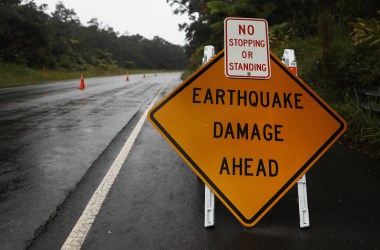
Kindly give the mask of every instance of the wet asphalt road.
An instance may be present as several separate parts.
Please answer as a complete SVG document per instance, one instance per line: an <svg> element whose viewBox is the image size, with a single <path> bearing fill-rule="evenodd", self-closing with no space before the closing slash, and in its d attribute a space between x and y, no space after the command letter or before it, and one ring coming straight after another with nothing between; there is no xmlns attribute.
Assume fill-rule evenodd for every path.
<svg viewBox="0 0 380 250"><path fill-rule="evenodd" d="M0 189L0 249L22 249L28 245L38 231L54 214L56 209L66 198L69 193L74 191L75 187L98 157L107 147L113 138L123 129L139 110L146 108L162 84L173 79L179 79L180 73L171 74L145 75L130 75L130 81L126 82L124 76L85 79L86 90L79 90L79 80L61 82L28 87L0 89Z"/></svg>
<svg viewBox="0 0 380 250"><path fill-rule="evenodd" d="M134 145L83 244L81 249L306 249L380 249L380 236L378 228L380 221L380 199L378 193L380 189L380 161L362 155L340 144L334 145L311 169L307 175L311 228L299 229L297 193L293 187L254 228L244 228L221 203L216 201L215 227L206 229L203 227L204 185L184 162L154 129L150 124L146 121ZM107 127L93 132L93 143L83 143L84 148L77 148L60 164L69 168L66 172L62 169L54 169L54 174L45 169L51 178L55 177L54 182L48 182L42 170L36 171L36 177L15 183L13 187L31 184L20 190L8 188L0 200L1 222L0 249L21 249L28 245L29 249L60 249L93 193L140 117L145 107L158 89L151 86L152 91L145 90L150 97L136 105L136 112L128 118L118 114L110 115L114 122L106 121L107 115L92 122L83 121L82 134L93 122ZM45 225L41 226L37 236L20 242L20 235L26 235L27 228L20 231L18 240L10 227L15 222L29 226L28 220L33 220L38 213L49 215L48 210L55 205L49 203L56 196L66 197ZM10 210L17 210L17 201L22 202L28 195L21 196L14 204L13 209L3 210L16 195L27 191L33 184L37 186L46 186L33 203L28 200L30 207L19 208L17 215ZM161 95L162 97L181 82L176 75L171 75L161 81L169 83ZM110 139L104 148L94 153L90 145L95 145L99 137ZM79 184L62 191L63 183L74 183L72 171L83 176L75 181ZM123 100L124 94L110 97L124 103L118 112L127 112L128 102ZM120 123L119 131L107 137L108 126L116 126ZM18 169L29 173L22 176L30 177L31 166L25 167L20 163ZM74 135L64 134L62 140L74 140L80 133ZM52 195L40 204L43 195L51 192ZM31 206L40 207L40 211L30 212ZM83 161L88 163L87 169L80 171L78 166L86 167ZM88 108L86 116L91 117L93 109ZM75 168L65 161L77 161ZM49 138L56 137L55 133L50 133ZM101 109L100 113L111 114L106 111ZM41 158L35 151L34 158ZM93 161L85 159L93 155ZM54 146L50 145L47 149L53 150ZM58 166L48 162L47 166ZM17 217L5 216L4 211L8 214ZM58 124L51 121L44 121L48 123ZM143 99L135 96L134 100Z"/></svg>

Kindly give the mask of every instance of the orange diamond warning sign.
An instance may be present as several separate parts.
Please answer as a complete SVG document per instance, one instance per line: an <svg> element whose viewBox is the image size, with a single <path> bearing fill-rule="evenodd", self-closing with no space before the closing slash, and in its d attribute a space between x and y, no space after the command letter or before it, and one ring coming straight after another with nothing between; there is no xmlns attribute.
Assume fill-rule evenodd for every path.
<svg viewBox="0 0 380 250"><path fill-rule="evenodd" d="M149 120L168 142L243 225L253 227L269 210L327 150L343 133L346 128L346 122L294 74L289 71L286 67L273 53L270 57L272 74L270 80L235 79L224 76L224 52L222 51L164 98L149 112Z"/></svg>

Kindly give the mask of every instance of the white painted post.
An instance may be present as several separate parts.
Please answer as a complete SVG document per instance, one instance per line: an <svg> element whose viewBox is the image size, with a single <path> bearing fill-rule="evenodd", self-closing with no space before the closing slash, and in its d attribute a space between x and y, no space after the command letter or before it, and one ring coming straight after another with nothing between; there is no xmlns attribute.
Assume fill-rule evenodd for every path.
<svg viewBox="0 0 380 250"><path fill-rule="evenodd" d="M215 208L214 193L209 189L207 185L205 185L205 208L204 227L210 227L214 226L215 220L215 216L214 211L215 213Z"/></svg>
<svg viewBox="0 0 380 250"><path fill-rule="evenodd" d="M298 192L299 213L300 219L300 226L301 228L308 227L310 226L309 213L307 197L306 179L306 175L305 175L297 182ZM285 49L282 58L283 63L287 66L290 67L295 67L296 69L297 65L294 50L292 49Z"/></svg>
<svg viewBox="0 0 380 250"><path fill-rule="evenodd" d="M306 178L306 175L305 175L297 182L298 192L299 214L300 218L300 226L301 228L308 227L310 226L309 215L308 203L307 198Z"/></svg>
<svg viewBox="0 0 380 250"><path fill-rule="evenodd" d="M204 55L202 61L202 65L206 63L211 60L211 59L215 54L214 46L210 46L210 45L208 46L204 46Z"/></svg>
<svg viewBox="0 0 380 250"><path fill-rule="evenodd" d="M205 214L204 221L204 227L210 227L214 226L214 217L215 219L214 212L215 208L214 193L209 189L207 185L205 185L205 210L204 216ZM206 63L215 55L215 51L213 46L205 46L204 49L204 55L202 60L202 64Z"/></svg>

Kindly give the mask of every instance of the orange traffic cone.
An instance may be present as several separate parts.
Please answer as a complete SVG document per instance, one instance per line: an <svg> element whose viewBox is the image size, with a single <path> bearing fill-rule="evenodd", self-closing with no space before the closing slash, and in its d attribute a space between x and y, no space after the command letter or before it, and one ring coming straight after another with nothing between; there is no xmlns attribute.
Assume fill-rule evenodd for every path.
<svg viewBox="0 0 380 250"><path fill-rule="evenodd" d="M83 75L83 73L81 73L81 77L79 89L84 90L85 88L84 80Z"/></svg>
<svg viewBox="0 0 380 250"><path fill-rule="evenodd" d="M129 76L127 72L126 77L126 79L124 80L129 81Z"/></svg>

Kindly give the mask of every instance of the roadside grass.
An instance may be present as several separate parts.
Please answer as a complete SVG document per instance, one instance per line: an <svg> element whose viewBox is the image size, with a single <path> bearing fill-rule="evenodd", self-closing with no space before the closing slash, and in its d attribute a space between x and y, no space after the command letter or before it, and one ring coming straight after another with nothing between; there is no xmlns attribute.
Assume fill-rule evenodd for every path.
<svg viewBox="0 0 380 250"><path fill-rule="evenodd" d="M334 106L337 112L341 114L347 123L347 130L342 138L345 143L350 146L357 149L363 153L367 154L375 158L380 158L380 117L375 114L371 109L375 104L377 100L371 100L365 105L370 108L365 108L359 97L355 91L354 96L345 95L345 101L335 105Z"/></svg>
<svg viewBox="0 0 380 250"><path fill-rule="evenodd" d="M129 70L120 68L108 69L101 69L91 68L87 70L81 71L68 71L50 70L46 69L38 70L33 69L17 65L1 64L0 67L0 88L30 85L46 83L54 81L76 79L80 79L81 73L83 73L85 78L101 76L125 75L128 73L129 75L136 74L148 74L166 72L171 72L168 70L161 70L139 69L131 69Z"/></svg>
<svg viewBox="0 0 380 250"><path fill-rule="evenodd" d="M182 73L181 78L183 80L185 80L192 75L195 71L195 70L188 69L186 70Z"/></svg>

